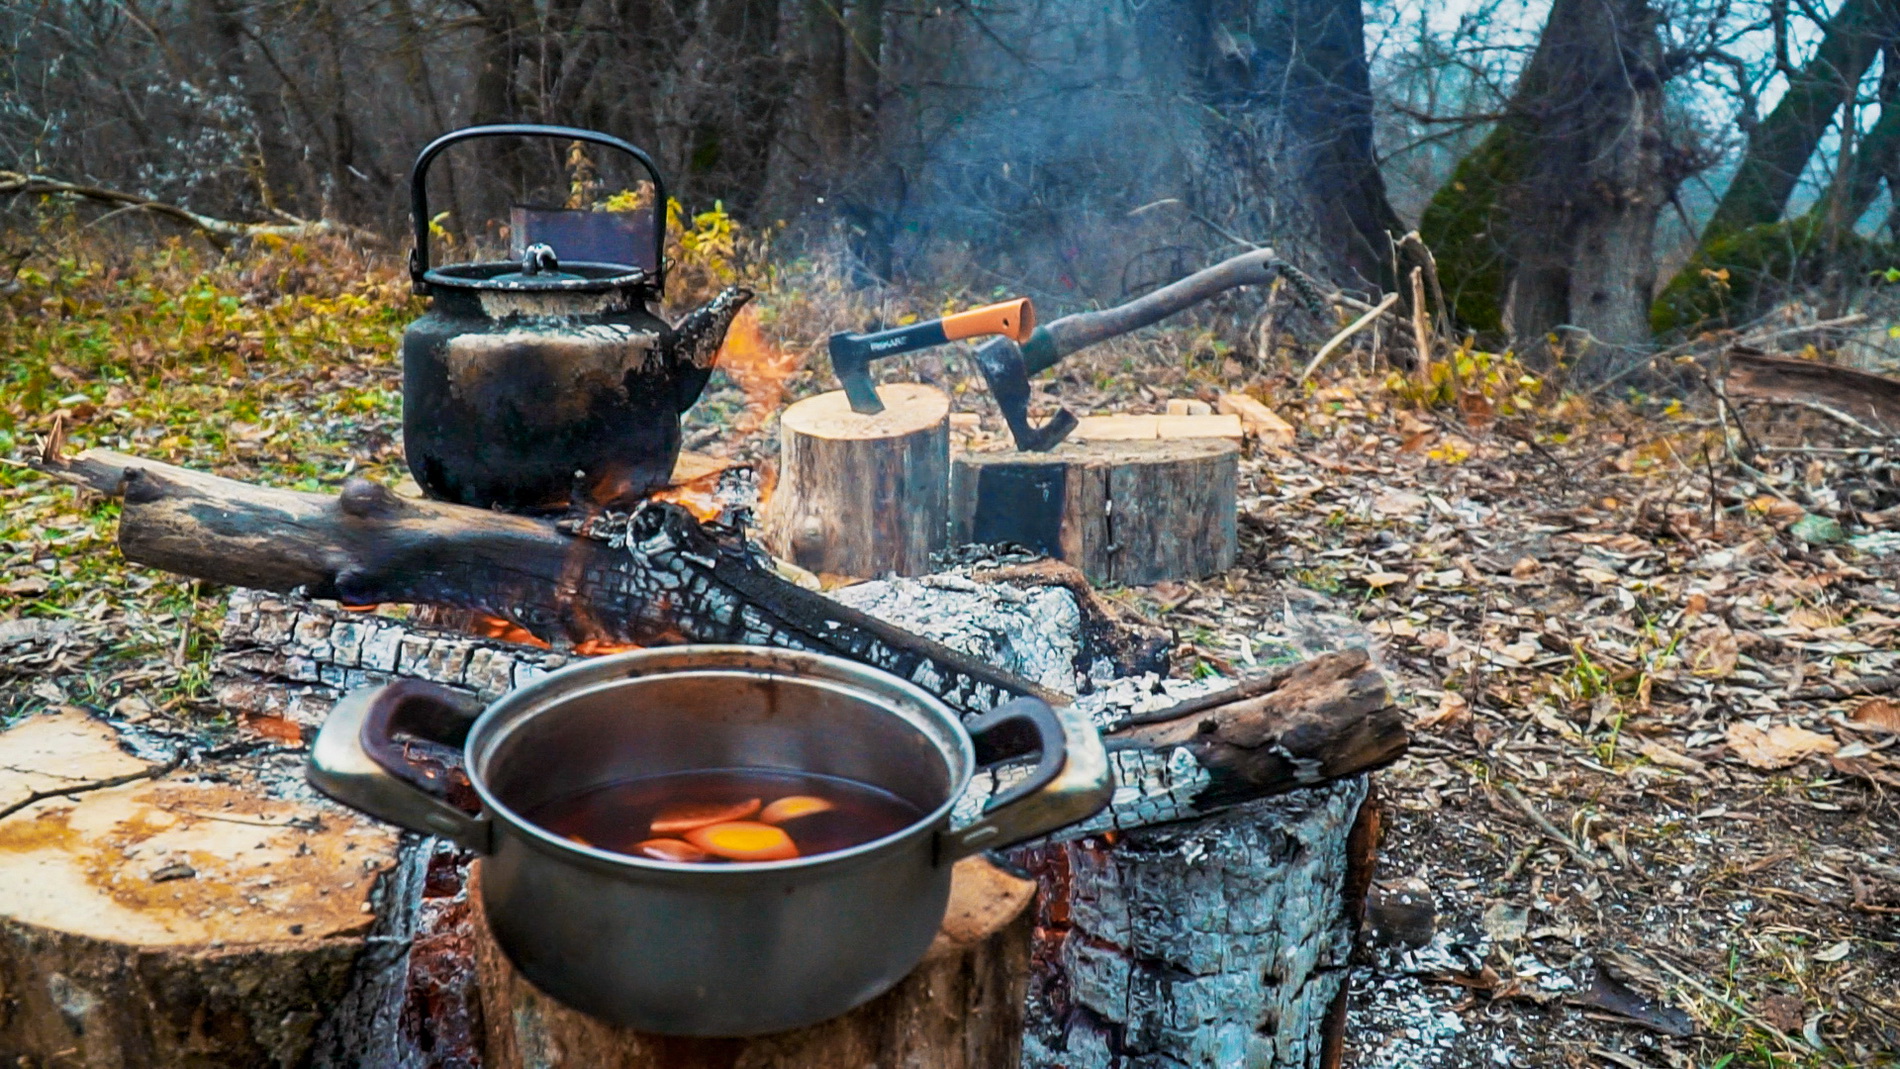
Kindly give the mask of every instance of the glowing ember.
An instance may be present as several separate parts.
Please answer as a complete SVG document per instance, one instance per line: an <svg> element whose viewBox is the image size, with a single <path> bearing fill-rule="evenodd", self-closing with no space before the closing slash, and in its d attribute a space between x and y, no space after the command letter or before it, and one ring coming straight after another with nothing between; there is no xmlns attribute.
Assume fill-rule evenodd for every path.
<svg viewBox="0 0 1900 1069"><path fill-rule="evenodd" d="M575 644L573 651L575 655L583 657L596 657L644 648L637 644L600 639L587 639Z"/></svg>
<svg viewBox="0 0 1900 1069"><path fill-rule="evenodd" d="M469 627L475 633L484 637L512 643L531 646L542 649L550 649L551 645L515 623L501 618L484 614L477 614Z"/></svg>

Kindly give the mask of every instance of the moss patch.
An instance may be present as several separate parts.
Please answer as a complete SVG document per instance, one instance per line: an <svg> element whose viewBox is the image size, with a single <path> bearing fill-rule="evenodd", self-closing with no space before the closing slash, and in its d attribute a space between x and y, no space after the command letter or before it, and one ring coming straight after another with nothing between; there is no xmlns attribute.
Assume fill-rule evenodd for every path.
<svg viewBox="0 0 1900 1069"><path fill-rule="evenodd" d="M1660 336L1735 325L1754 318L1792 291L1824 285L1831 275L1862 275L1894 264L1896 249L1810 215L1753 226L1706 240L1651 304L1651 328Z"/></svg>

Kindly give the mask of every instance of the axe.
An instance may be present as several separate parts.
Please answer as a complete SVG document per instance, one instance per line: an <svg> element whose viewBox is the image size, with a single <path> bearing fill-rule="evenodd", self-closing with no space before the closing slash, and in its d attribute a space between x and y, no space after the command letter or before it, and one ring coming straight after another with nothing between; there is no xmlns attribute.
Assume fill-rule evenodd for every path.
<svg viewBox="0 0 1900 1069"><path fill-rule="evenodd" d="M942 345L950 341L996 334L1017 341L1029 339L1036 323L1033 306L1028 298L1018 298L930 321L869 334L835 333L828 340L828 354L853 410L862 414L878 414L884 408L870 375L870 363L876 359ZM1025 381L1023 405L1027 403L1027 386Z"/></svg>
<svg viewBox="0 0 1900 1069"><path fill-rule="evenodd" d="M1276 273L1283 274L1307 302L1323 310L1326 306L1311 281L1268 249L1259 249L1230 258L1136 299L1112 308L1070 315L1033 329L1025 339L1005 337L989 341L976 350L975 359L1005 418L1020 452L1048 451L1064 440L1077 424L1076 417L1064 407L1039 428L1028 422L1029 379L1072 353L1112 337L1141 329L1236 286L1270 284Z"/></svg>

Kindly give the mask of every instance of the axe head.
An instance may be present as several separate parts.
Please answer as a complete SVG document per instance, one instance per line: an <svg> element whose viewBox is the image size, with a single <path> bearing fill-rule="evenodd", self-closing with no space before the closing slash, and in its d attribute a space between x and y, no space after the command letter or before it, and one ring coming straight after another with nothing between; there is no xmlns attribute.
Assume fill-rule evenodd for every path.
<svg viewBox="0 0 1900 1069"><path fill-rule="evenodd" d="M874 356L871 345L862 335L841 332L832 334L828 340L828 353L835 372L853 410L861 414L874 415L885 410L870 374L870 363Z"/></svg>
<svg viewBox="0 0 1900 1069"><path fill-rule="evenodd" d="M1030 423L1028 412L1030 390L1027 367L1021 346L1007 338L997 338L976 349L975 359L1008 425L1017 448L1025 452L1048 451L1063 441L1076 427L1078 419L1065 407L1040 427Z"/></svg>

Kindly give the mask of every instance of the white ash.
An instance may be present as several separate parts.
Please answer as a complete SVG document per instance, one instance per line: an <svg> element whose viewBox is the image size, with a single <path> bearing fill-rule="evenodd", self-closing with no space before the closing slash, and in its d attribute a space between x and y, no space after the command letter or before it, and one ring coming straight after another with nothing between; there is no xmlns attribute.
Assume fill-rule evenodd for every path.
<svg viewBox="0 0 1900 1069"><path fill-rule="evenodd" d="M1078 688L1077 664L1082 654L1082 617L1075 599L1066 589L1051 586L1026 588L1006 583L978 583L964 574L953 572L914 578L896 578L862 583L828 592L834 600L920 634L1059 692L1074 694Z"/></svg>
<svg viewBox="0 0 1900 1069"><path fill-rule="evenodd" d="M1100 729L1111 730L1134 716L1171 706L1187 699L1232 686L1234 681L1217 676L1194 680L1164 679L1150 672L1137 677L1115 677L1104 659L1083 669L1083 620L1073 594L1061 587L977 582L964 569L919 577L869 581L829 592L833 599L1032 680L1054 691L1077 696L1075 703Z"/></svg>

